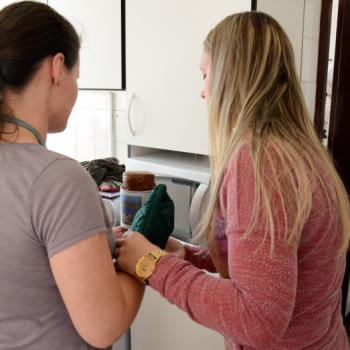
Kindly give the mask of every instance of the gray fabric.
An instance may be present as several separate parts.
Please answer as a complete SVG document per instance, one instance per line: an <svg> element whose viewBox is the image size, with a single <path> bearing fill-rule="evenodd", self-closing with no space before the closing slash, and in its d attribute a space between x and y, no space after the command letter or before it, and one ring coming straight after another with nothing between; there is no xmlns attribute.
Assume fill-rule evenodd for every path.
<svg viewBox="0 0 350 350"><path fill-rule="evenodd" d="M0 350L20 349L31 350L66 350L95 349L83 341L74 328L53 278L49 264L50 257L72 245L97 233L104 231L111 237L110 226L106 219L95 183L86 171L78 162L34 144L0 144L0 322Z"/></svg>

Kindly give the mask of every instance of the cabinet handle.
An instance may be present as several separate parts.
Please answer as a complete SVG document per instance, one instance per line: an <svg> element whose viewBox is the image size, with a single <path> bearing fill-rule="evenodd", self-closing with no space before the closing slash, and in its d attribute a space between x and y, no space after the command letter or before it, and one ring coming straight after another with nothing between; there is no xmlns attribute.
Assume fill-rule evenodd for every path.
<svg viewBox="0 0 350 350"><path fill-rule="evenodd" d="M131 122L131 109L132 103L134 99L134 94L132 94L129 101L128 110L128 124L129 130L132 136L135 136L135 132L132 127Z"/></svg>

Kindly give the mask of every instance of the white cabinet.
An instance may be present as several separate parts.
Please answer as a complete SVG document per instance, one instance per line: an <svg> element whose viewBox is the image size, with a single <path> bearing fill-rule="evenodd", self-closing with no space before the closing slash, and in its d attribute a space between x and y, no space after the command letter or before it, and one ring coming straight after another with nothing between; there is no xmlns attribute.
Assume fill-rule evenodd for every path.
<svg viewBox="0 0 350 350"><path fill-rule="evenodd" d="M296 66L299 77L301 77L302 50L303 44L304 9L304 4L305 0L282 0L278 1L274 0L257 0L257 10L267 13L277 20L282 27L286 32L292 44L295 57Z"/></svg>
<svg viewBox="0 0 350 350"><path fill-rule="evenodd" d="M194 323L187 314L165 300L156 292L150 288L146 288L145 295L141 307L134 322L131 327L131 350L138 350L205 350L224 349L224 339L220 334Z"/></svg>
<svg viewBox="0 0 350 350"><path fill-rule="evenodd" d="M12 3L19 2L15 0L0 0L0 10L6 6ZM43 3L47 4L47 0L34 0L34 1Z"/></svg>
<svg viewBox="0 0 350 350"><path fill-rule="evenodd" d="M134 136L129 130L128 144L163 149L200 154L209 154L209 142L206 109L206 103L199 97L202 86L202 76L199 69L199 65L203 41L208 33L221 19L235 12L251 10L251 0L221 0L196 2L198 1L178 0L174 1L154 0L143 1L135 0L126 0L126 87L130 98L134 96L130 103L129 110L129 123L134 132Z"/></svg>
<svg viewBox="0 0 350 350"><path fill-rule="evenodd" d="M80 55L80 67L79 88L84 89L93 89L114 90L122 88L122 64L121 15L121 0L105 0L101 1L91 0L49 0L47 3L68 19L75 27L82 39L82 43Z"/></svg>

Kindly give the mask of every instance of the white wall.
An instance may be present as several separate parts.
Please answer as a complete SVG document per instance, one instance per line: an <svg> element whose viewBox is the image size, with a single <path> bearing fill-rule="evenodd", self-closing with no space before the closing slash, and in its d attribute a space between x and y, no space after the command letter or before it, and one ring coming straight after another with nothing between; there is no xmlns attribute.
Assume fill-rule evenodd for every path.
<svg viewBox="0 0 350 350"><path fill-rule="evenodd" d="M311 119L314 121L316 95L317 73L319 38L320 27L321 5L322 0L305 0L304 7L304 18L303 41L302 51L301 74L301 84L309 114Z"/></svg>
<svg viewBox="0 0 350 350"><path fill-rule="evenodd" d="M113 140L115 107L115 93L107 91L101 92L79 91L78 98L70 117L65 131L57 134L49 134L47 140L47 145L48 149L62 153L79 161L90 160L98 158L102 158L109 157L115 154L115 150Z"/></svg>
<svg viewBox="0 0 350 350"><path fill-rule="evenodd" d="M326 103L325 107L324 122L324 128L326 131L327 138L323 140L325 145L329 144L328 143L329 130L330 118L332 95L333 80L334 70L335 48L336 44L337 20L338 14L339 0L333 0L332 8L332 12L330 40L329 56L328 65L327 88ZM348 298L349 302L350 304L350 300Z"/></svg>
<svg viewBox="0 0 350 350"><path fill-rule="evenodd" d="M124 91L118 91L116 95L116 107L114 131L115 133L114 148L116 156L121 163L125 163L127 156L127 135L128 131L127 120L127 93Z"/></svg>

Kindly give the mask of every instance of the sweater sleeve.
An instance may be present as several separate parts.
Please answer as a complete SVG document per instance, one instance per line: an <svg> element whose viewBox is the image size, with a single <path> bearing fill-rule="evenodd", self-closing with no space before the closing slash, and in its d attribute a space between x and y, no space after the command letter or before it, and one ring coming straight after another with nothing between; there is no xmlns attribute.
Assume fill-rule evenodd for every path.
<svg viewBox="0 0 350 350"><path fill-rule="evenodd" d="M204 247L187 244L185 244L185 255L184 259L200 269L204 269L208 271L213 273L217 272L210 255L208 249Z"/></svg>
<svg viewBox="0 0 350 350"><path fill-rule="evenodd" d="M297 280L297 248L293 246L287 246L284 240L284 232L277 232L274 241L274 248L273 255L270 254L270 240L269 235L265 235L264 223L260 220L251 234L247 237L242 239L250 219L254 202L254 172L248 146L243 146L237 154L230 161L221 189L221 203L223 214L227 221L226 230L228 245L228 263L230 279L224 279L211 276L187 262L172 256L165 256L159 262L150 280L150 285L159 292L169 301L183 310L195 321L202 325L215 330L239 344L264 349L271 348L282 336L286 330L291 318L295 303ZM277 200L274 209L274 215L280 213ZM278 228L284 227L282 223ZM278 220L283 219L278 215Z"/></svg>

